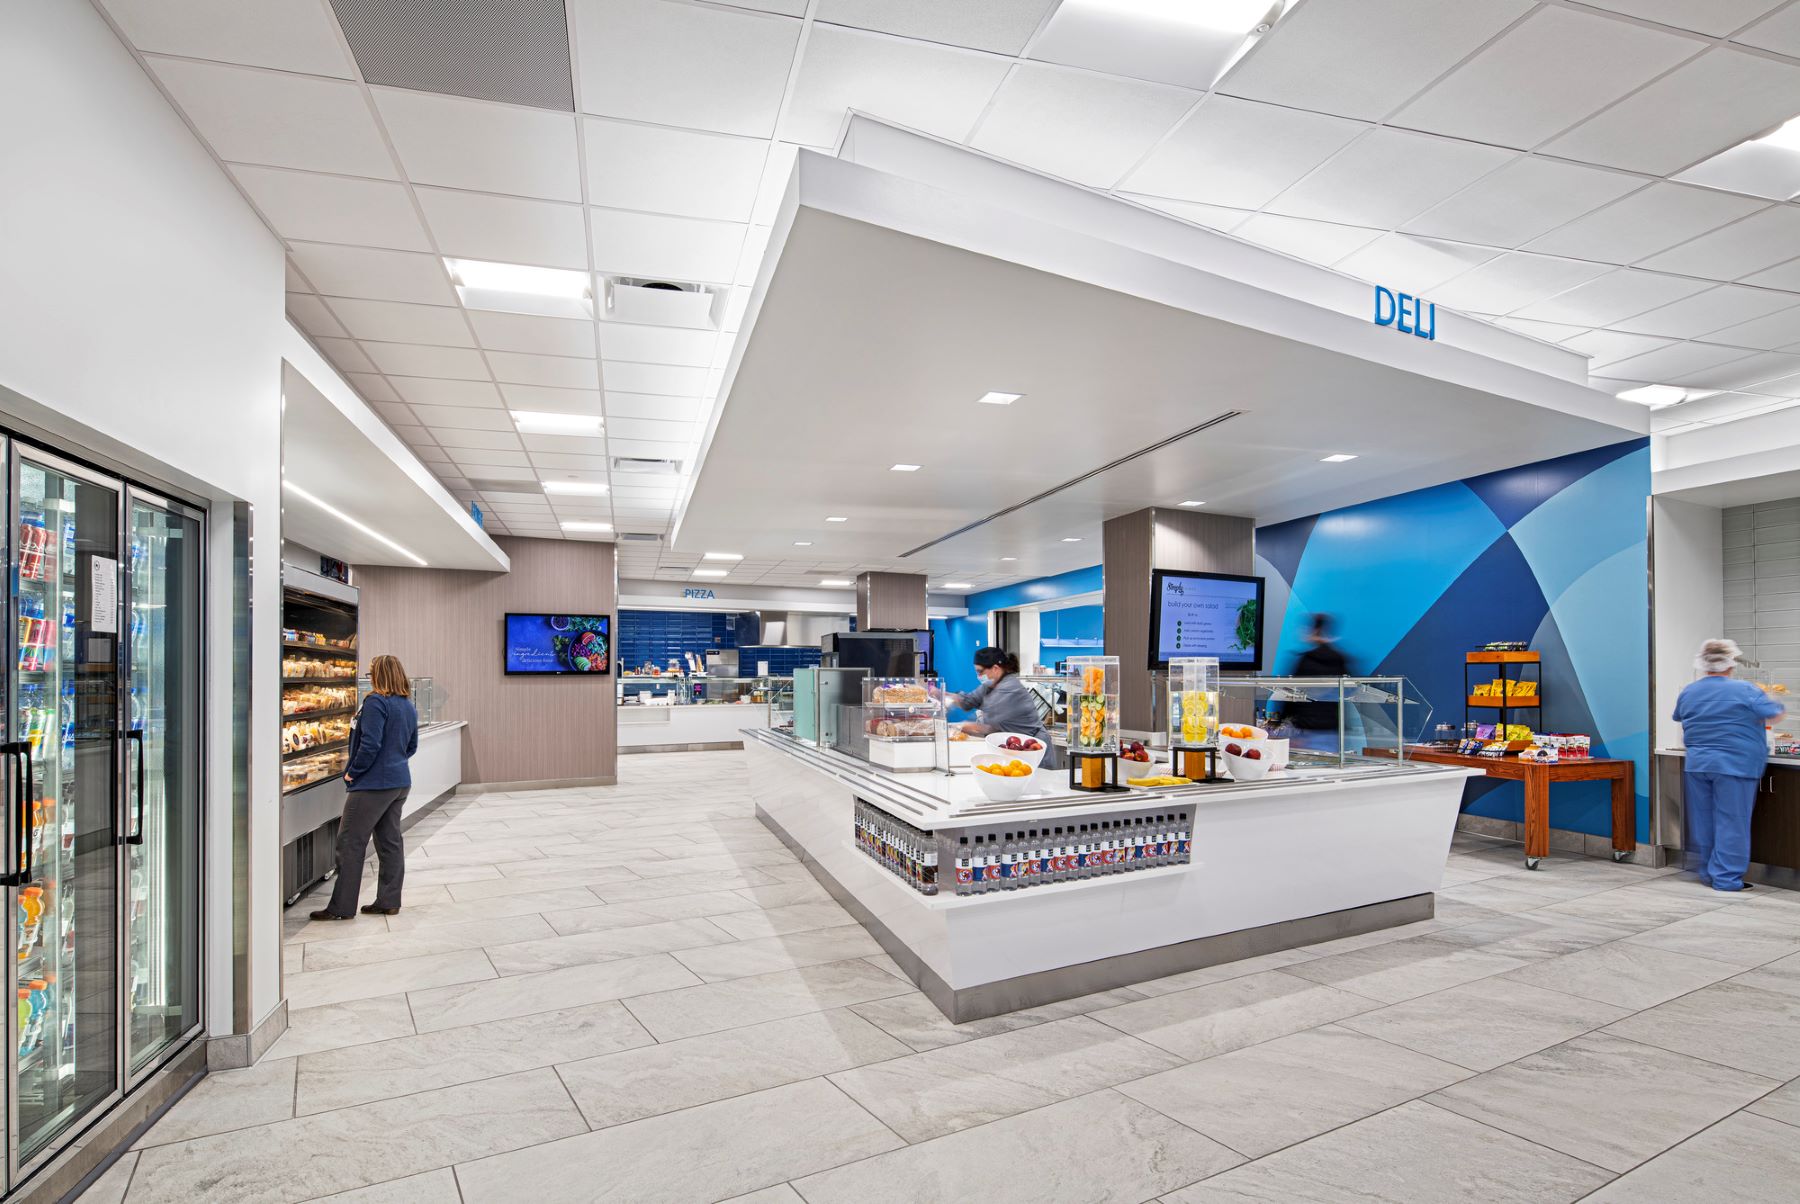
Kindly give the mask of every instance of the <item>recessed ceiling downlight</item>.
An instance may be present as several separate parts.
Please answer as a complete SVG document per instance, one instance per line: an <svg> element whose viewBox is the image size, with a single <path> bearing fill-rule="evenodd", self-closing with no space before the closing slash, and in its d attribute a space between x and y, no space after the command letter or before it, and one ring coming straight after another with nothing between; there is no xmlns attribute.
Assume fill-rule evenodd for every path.
<svg viewBox="0 0 1800 1204"><path fill-rule="evenodd" d="M1689 399L1689 391L1679 387L1663 385L1648 385L1626 390L1615 394L1618 399L1654 407L1672 405Z"/></svg>

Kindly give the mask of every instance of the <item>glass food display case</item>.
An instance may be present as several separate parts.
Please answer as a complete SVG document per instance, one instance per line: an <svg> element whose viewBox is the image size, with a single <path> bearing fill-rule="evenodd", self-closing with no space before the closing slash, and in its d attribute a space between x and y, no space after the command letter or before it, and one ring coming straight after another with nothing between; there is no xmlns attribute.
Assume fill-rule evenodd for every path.
<svg viewBox="0 0 1800 1204"><path fill-rule="evenodd" d="M1119 701L1120 683L1119 658L1115 656L1072 657L1068 660L1067 691L1067 723L1071 784L1079 790L1107 790L1106 773L1108 760L1112 761L1113 778L1118 777L1116 760L1120 745L1119 728Z"/></svg>
<svg viewBox="0 0 1800 1204"><path fill-rule="evenodd" d="M441 721L444 717L444 695L431 676L409 678L409 683L418 723L421 728ZM364 677L357 680L354 705L359 706L364 698L373 690L370 678Z"/></svg>
<svg viewBox="0 0 1800 1204"><path fill-rule="evenodd" d="M1171 658L1166 680L1166 715L1168 743L1175 773L1196 780L1208 778L1206 754L1216 748L1219 723L1219 660L1213 657Z"/></svg>
<svg viewBox="0 0 1800 1204"><path fill-rule="evenodd" d="M864 676L861 681L861 704L841 703L833 747L884 769L902 772L927 771L947 766L944 749L947 738L944 703L933 697L924 678Z"/></svg>
<svg viewBox="0 0 1800 1204"><path fill-rule="evenodd" d="M690 676L662 675L623 675L618 682L620 705L732 705L770 702L777 693L791 693L793 678L769 675L749 677L698 675Z"/></svg>
<svg viewBox="0 0 1800 1204"><path fill-rule="evenodd" d="M356 611L352 606L290 588L286 591L283 628L281 757L283 793L292 793L338 777L346 764L351 723L358 703Z"/></svg>
<svg viewBox="0 0 1800 1204"><path fill-rule="evenodd" d="M1302 677L1223 677L1220 682L1220 713L1230 722L1246 722L1267 730L1271 738L1289 740L1289 760L1296 765L1342 767L1366 762L1391 765L1395 759L1404 760L1407 745L1427 741L1432 708L1405 677L1302 678Z"/></svg>

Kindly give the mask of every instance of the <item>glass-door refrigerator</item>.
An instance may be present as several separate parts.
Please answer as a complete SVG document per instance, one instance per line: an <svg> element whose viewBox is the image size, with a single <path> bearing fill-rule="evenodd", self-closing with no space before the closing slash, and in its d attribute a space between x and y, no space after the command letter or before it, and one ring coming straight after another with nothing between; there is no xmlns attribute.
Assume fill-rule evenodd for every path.
<svg viewBox="0 0 1800 1204"><path fill-rule="evenodd" d="M7 948L13 1007L8 1009L7 1170L11 1186L51 1159L199 1028L199 964L202 516L69 459L14 441L6 446L13 632L6 676L9 720L3 749L7 842L0 874L14 919Z"/></svg>

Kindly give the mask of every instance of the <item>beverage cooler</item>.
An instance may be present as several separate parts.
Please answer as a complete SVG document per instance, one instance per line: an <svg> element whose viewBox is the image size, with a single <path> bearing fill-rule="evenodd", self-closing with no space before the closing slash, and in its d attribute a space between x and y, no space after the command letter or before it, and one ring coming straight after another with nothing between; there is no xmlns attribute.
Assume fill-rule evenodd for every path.
<svg viewBox="0 0 1800 1204"><path fill-rule="evenodd" d="M8 1188L50 1159L196 1034L200 1025L200 956L203 513L21 442L1 440L12 542L8 586L14 621L7 670L7 724L0 750L7 840L0 868L12 914L7 963L11 969L6 1092Z"/></svg>

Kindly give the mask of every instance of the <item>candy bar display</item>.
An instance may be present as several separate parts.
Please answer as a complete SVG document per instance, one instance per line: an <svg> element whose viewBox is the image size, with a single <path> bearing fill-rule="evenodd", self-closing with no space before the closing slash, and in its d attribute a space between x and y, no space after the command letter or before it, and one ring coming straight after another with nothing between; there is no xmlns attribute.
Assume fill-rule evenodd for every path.
<svg viewBox="0 0 1800 1204"><path fill-rule="evenodd" d="M920 829L867 802L858 799L854 821L857 847L917 891L927 895L937 895L939 863L937 837L931 832Z"/></svg>

